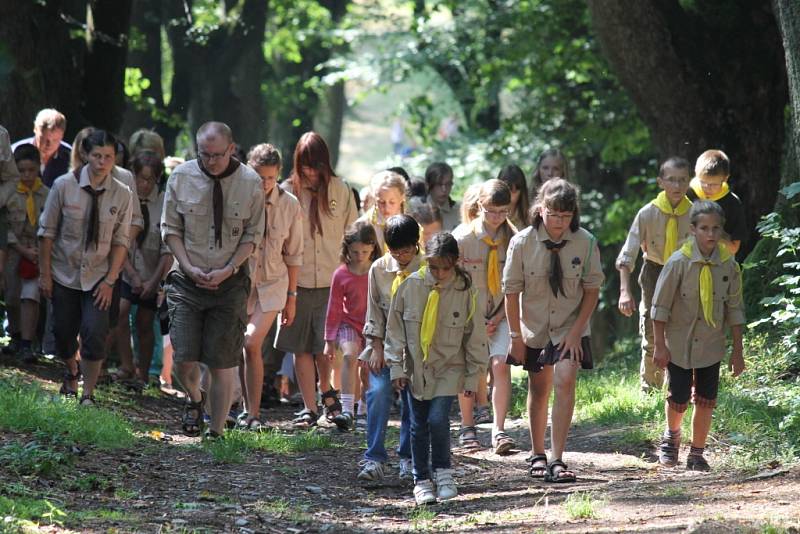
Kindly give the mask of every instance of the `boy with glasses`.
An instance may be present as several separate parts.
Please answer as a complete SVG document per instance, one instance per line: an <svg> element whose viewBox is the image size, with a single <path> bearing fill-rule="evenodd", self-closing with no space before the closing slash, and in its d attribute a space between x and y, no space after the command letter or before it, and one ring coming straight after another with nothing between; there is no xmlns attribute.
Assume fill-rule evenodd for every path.
<svg viewBox="0 0 800 534"><path fill-rule="evenodd" d="M632 316L635 308L635 300L630 284L630 275L635 267L640 248L644 259L638 280L641 291L641 297L639 329L641 335L642 358L640 368L640 382L642 391L661 388L664 382L664 371L654 365L652 357L654 347L653 328L650 316L650 310L656 283L664 264L689 235L689 210L691 203L686 196L690 181L690 166L687 160L673 156L662 163L657 180L658 185L662 190L656 198L640 209L634 220L622 249L616 261L616 267L620 274L620 293L618 310L627 317Z"/></svg>

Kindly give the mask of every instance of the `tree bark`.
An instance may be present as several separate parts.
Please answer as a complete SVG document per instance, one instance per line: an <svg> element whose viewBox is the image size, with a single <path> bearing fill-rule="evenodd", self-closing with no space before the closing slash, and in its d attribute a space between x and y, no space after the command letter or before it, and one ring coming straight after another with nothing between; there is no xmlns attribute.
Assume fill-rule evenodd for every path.
<svg viewBox="0 0 800 534"><path fill-rule="evenodd" d="M784 135L783 113L788 100L788 93L783 49L777 25L768 0L730 0L723 8L698 2L692 10L684 9L678 0L588 0L592 21L605 56L631 97L649 129L661 159L677 154L693 161L704 149L719 148L727 152L732 162L731 186L745 204L751 236L743 245L743 254L752 248L756 235L752 230L757 220L774 206L780 178L779 172Z"/></svg>
<svg viewBox="0 0 800 534"><path fill-rule="evenodd" d="M122 123L125 104L124 82L132 4L132 0L90 0L87 18L86 42L87 48L84 77L82 106L83 114L92 125L113 132L117 132Z"/></svg>

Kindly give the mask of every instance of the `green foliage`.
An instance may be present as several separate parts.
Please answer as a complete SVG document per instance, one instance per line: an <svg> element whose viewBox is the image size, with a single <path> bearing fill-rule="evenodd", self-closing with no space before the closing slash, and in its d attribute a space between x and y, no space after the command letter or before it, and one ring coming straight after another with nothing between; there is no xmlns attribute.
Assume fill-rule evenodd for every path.
<svg viewBox="0 0 800 534"><path fill-rule="evenodd" d="M128 102L138 110L149 112L153 120L172 127L180 128L185 126L185 122L178 114L170 114L163 108L158 105L155 98L146 94L151 85L151 81L143 75L140 68L136 67L126 67L125 72L124 91Z"/></svg>
<svg viewBox="0 0 800 534"><path fill-rule="evenodd" d="M25 497L9 497L0 495L0 517L4 521L0 525L4 532L24 532L31 528L36 528L36 523L40 522L49 525L63 526L63 521L67 514L58 506L54 505L50 500Z"/></svg>
<svg viewBox="0 0 800 534"><path fill-rule="evenodd" d="M42 435L51 436L62 436L64 440L80 444L92 445L104 449L112 449L132 446L135 440L132 428L128 421L117 414L100 408L78 406L76 402L51 396L35 385L23 383L17 379L11 378L0 382L0 429L21 432L38 432Z"/></svg>
<svg viewBox="0 0 800 534"><path fill-rule="evenodd" d="M251 451L258 450L279 454L287 454L332 448L336 446L328 436L312 429L306 432L294 434L286 434L273 430L257 433L234 430L225 434L225 439L206 441L203 445L217 462L228 463L243 463Z"/></svg>
<svg viewBox="0 0 800 534"><path fill-rule="evenodd" d="M568 495L563 504L569 518L573 520L580 519L593 519L598 517L600 508L604 507L605 501L596 497L592 492L576 492Z"/></svg>
<svg viewBox="0 0 800 534"><path fill-rule="evenodd" d="M71 457L64 453L43 445L35 440L23 445L13 441L0 447L0 464L17 476L31 476L52 477L60 472L63 467L71 464Z"/></svg>

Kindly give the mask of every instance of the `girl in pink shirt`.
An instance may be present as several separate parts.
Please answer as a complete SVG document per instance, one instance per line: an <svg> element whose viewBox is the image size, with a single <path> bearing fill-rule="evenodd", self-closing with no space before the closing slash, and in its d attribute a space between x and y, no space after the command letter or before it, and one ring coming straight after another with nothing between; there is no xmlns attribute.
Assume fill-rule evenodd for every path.
<svg viewBox="0 0 800 534"><path fill-rule="evenodd" d="M331 411L340 412L331 419L343 432L352 428L354 419L354 405L357 376L357 357L364 347L364 339L362 333L366 316L369 268L373 262L381 256L380 249L374 227L368 223L356 221L346 232L342 241L342 249L340 258L343 264L335 271L332 277L325 329L325 346L322 354L333 360L337 343L343 352L341 408L331 406Z"/></svg>

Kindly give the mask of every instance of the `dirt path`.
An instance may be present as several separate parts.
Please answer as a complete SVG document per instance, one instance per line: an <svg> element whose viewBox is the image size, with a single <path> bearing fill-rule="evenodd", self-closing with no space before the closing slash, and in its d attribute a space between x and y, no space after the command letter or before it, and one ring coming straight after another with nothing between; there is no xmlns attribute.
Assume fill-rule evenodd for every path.
<svg viewBox="0 0 800 534"><path fill-rule="evenodd" d="M764 525L800 526L800 470L777 468L754 477L739 473L698 474L655 468L648 445L619 450L613 444L613 431L581 426L572 433L566 461L579 472L579 483L571 485L544 484L527 476L524 450L503 459L486 450L471 452L456 448L453 452L460 494L455 500L423 509L413 507L411 484L397 480L395 458L384 483L364 485L355 480L363 447L364 433L343 434L324 426L319 432L330 434L334 448L299 454L250 453L243 464L216 464L197 439L183 437L179 431L180 401L166 397L137 396L124 392L116 409L133 419L164 430L169 441L146 439L135 450L111 453L87 449L64 480L25 480L30 488L55 498L70 512L81 511L81 520L66 519L63 528L49 527L45 531L118 532L404 532L408 531L545 532L743 532L768 532ZM287 423L292 409L269 410L270 427L286 432L294 432ZM527 444L525 422L517 420L508 428L519 443ZM596 518L575 518L579 502L581 495ZM26 441L30 436L5 433L0 442ZM480 438L488 446L489 426L483 424ZM396 443L397 427L389 431L389 443ZM0 465L0 480L11 480ZM453 443L457 424L453 419Z"/></svg>

